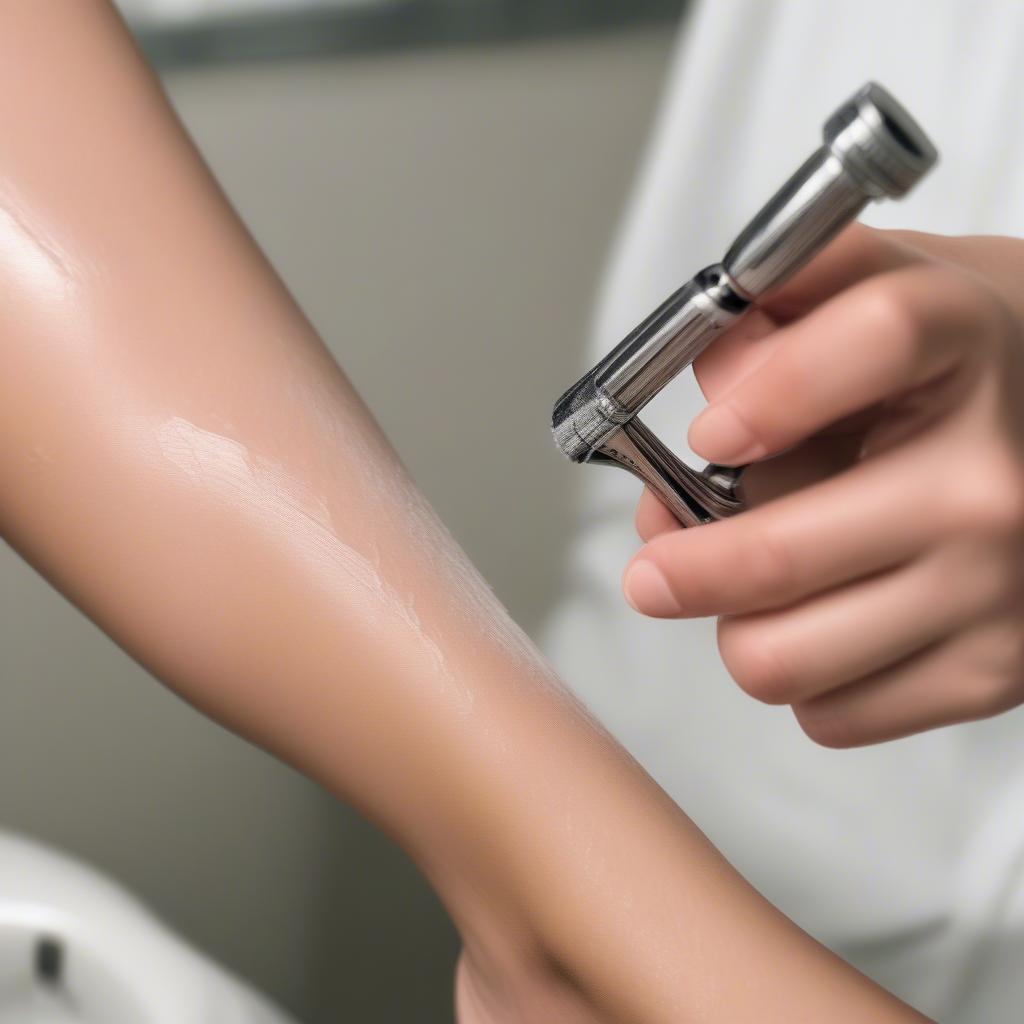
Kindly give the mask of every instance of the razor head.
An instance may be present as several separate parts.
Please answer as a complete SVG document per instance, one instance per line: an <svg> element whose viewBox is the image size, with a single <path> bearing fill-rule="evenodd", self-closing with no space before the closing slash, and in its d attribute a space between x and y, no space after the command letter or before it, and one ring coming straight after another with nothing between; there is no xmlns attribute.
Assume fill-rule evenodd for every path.
<svg viewBox="0 0 1024 1024"><path fill-rule="evenodd" d="M553 407L552 428L556 445L573 462L587 462L617 433L725 328L750 304L734 293L720 263L705 268L665 300L593 368L562 395Z"/></svg>
<svg viewBox="0 0 1024 1024"><path fill-rule="evenodd" d="M556 445L569 460L578 463L588 462L601 447L632 415L603 391L597 383L598 371L592 370L563 394L555 404L552 417L552 433Z"/></svg>
<svg viewBox="0 0 1024 1024"><path fill-rule="evenodd" d="M561 396L554 408L551 427L552 435L556 446L566 458L575 463L583 463L588 461L594 450L583 438L575 427L575 414L577 407L573 404L576 397L572 389Z"/></svg>
<svg viewBox="0 0 1024 1024"><path fill-rule="evenodd" d="M857 178L868 192L877 198L885 196L897 198L905 194L937 162L938 152L916 121L886 89L874 82L869 82L860 89L829 118L823 129L824 141L849 172Z"/></svg>

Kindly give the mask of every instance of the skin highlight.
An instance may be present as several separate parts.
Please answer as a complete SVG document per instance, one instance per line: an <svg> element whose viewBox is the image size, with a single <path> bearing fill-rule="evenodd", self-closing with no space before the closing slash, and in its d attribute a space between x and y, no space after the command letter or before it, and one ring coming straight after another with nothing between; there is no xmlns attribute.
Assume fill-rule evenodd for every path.
<svg viewBox="0 0 1024 1024"><path fill-rule="evenodd" d="M220 194L110 6L97 0L56 0L47 4L7 4L0 56L0 355L0 528L10 543L153 674L202 711L284 759L363 812L403 846L436 888L465 939L454 996L462 1024L530 1022L910 1022L925 1019L845 965L779 914L733 871L674 804L568 694L436 520L360 400Z"/></svg>

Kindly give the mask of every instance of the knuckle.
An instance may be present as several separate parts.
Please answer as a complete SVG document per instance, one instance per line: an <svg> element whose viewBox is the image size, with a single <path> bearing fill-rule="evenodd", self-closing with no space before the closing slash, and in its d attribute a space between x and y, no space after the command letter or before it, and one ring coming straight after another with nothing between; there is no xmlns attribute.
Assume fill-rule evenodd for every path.
<svg viewBox="0 0 1024 1024"><path fill-rule="evenodd" d="M953 507L953 524L955 529L999 536L1024 534L1024 472L1013 458L990 454L982 459L974 458L970 477L978 482L976 486L960 487L953 490L950 500Z"/></svg>
<svg viewBox="0 0 1024 1024"><path fill-rule="evenodd" d="M867 339L874 338L877 350L883 353L889 368L912 380L963 361L976 363L988 352L998 337L1006 333L1006 316L1000 310L995 296L972 275L957 267L941 263L931 263L912 272L879 279L866 286L862 306ZM937 316L934 302L922 300L922 289L932 296L940 296L945 316Z"/></svg>
<svg viewBox="0 0 1024 1024"><path fill-rule="evenodd" d="M934 581L936 587L945 588L951 580L957 582L956 608L963 622L983 614L986 618L1010 608L1020 612L1024 607L1024 559L1015 547L985 539L982 543L975 540L950 544L934 560Z"/></svg>
<svg viewBox="0 0 1024 1024"><path fill-rule="evenodd" d="M1015 471L1012 475L1005 475L1000 485L993 487L993 492L985 503L984 516L984 525L1000 534L1024 531L1024 477Z"/></svg>
<svg viewBox="0 0 1024 1024"><path fill-rule="evenodd" d="M773 704L789 703L800 686L790 660L777 643L772 641L763 628L752 627L740 620L726 618L719 621L718 635L720 652L726 668L739 687L750 696L764 703Z"/></svg>
<svg viewBox="0 0 1024 1024"><path fill-rule="evenodd" d="M874 336L892 356L913 365L917 360L923 344L923 332L916 312L901 290L890 282L880 282L866 295L863 310L863 314L868 337Z"/></svg>
<svg viewBox="0 0 1024 1024"><path fill-rule="evenodd" d="M996 716L1018 705L1024 698L1019 686L1014 681L1001 676L982 676L972 684L966 709L967 718L972 721Z"/></svg>
<svg viewBox="0 0 1024 1024"><path fill-rule="evenodd" d="M937 267L934 287L961 314L952 316L950 324L956 331L950 338L951 343L956 344L964 357L975 363L1005 351L1005 345L1010 339L1017 340L1019 329L1017 318L996 285L986 277L949 264Z"/></svg>
<svg viewBox="0 0 1024 1024"><path fill-rule="evenodd" d="M980 661L975 667L974 677L968 690L966 712L971 719L985 718L1000 714L1024 702L1024 635L1014 622L987 632L982 637L983 651Z"/></svg>
<svg viewBox="0 0 1024 1024"><path fill-rule="evenodd" d="M1010 360L1015 362L1024 343L1024 329L1019 315L1004 295L990 292L987 297L991 300L987 305L986 330L982 332L982 341L987 342L983 352L990 355L995 354L1001 363Z"/></svg>

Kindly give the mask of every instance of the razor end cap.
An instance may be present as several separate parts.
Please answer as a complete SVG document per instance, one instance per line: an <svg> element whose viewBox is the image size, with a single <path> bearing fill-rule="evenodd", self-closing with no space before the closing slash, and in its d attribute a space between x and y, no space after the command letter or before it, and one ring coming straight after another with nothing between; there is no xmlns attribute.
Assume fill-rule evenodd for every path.
<svg viewBox="0 0 1024 1024"><path fill-rule="evenodd" d="M900 197L915 185L938 160L938 152L919 124L884 87L874 82L869 82L861 88L830 117L824 127L824 141L850 172L876 197Z"/></svg>

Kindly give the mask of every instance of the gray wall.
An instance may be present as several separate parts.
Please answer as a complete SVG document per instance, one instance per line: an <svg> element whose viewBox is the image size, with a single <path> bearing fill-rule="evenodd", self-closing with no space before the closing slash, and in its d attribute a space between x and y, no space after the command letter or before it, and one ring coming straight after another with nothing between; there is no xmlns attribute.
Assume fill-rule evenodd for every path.
<svg viewBox="0 0 1024 1024"><path fill-rule="evenodd" d="M545 426L552 400L579 367L581 339L596 278L649 120L668 51L669 33L648 30L575 42L173 73L167 81L173 100L234 202L364 395L442 516L526 628L535 627L552 598L571 513L572 469L553 452ZM261 986L307 1021L449 1021L449 988L456 940L434 900L402 857L351 814L303 779L200 717L159 687L8 552L1 552L0 823L73 850L133 888L191 940Z"/></svg>

